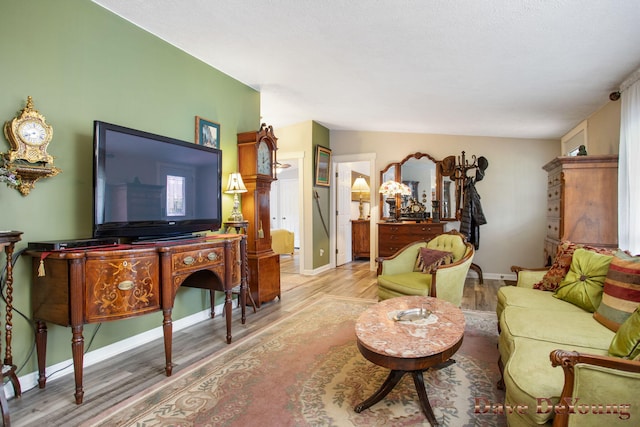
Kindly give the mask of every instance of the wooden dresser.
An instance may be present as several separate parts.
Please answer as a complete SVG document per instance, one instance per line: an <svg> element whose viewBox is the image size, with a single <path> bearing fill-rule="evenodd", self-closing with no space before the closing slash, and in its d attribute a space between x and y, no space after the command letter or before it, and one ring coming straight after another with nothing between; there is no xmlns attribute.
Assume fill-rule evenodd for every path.
<svg viewBox="0 0 640 427"><path fill-rule="evenodd" d="M423 240L430 240L436 236L444 233L445 222L435 223L395 222L380 222L378 225L378 256L384 257L392 255L400 249L413 242Z"/></svg>
<svg viewBox="0 0 640 427"><path fill-rule="evenodd" d="M545 264L550 265L556 253L559 243L565 240L595 246L616 248L618 244L617 235L617 189L618 155L590 155L588 156L567 156L557 157L542 168L548 172L547 225L544 252Z"/></svg>
<svg viewBox="0 0 640 427"><path fill-rule="evenodd" d="M352 230L352 255L353 259L360 258L370 258L370 220L351 220Z"/></svg>

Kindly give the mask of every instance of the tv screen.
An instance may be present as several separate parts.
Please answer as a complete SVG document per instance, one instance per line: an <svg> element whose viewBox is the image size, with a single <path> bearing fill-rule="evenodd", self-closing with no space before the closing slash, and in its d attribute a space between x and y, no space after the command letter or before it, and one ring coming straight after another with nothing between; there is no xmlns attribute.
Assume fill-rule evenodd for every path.
<svg viewBox="0 0 640 427"><path fill-rule="evenodd" d="M97 238L105 237L144 238L164 238L183 235L206 230L218 230L221 225L221 181L222 151L217 149L99 121L94 121L94 219L93 236Z"/></svg>

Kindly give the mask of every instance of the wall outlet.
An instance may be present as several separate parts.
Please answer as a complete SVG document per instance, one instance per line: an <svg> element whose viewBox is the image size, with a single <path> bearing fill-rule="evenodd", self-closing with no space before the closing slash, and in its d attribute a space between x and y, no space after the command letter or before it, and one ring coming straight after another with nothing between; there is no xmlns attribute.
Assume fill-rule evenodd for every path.
<svg viewBox="0 0 640 427"><path fill-rule="evenodd" d="M324 249L320 249L320 256L323 256L324 254Z"/></svg>

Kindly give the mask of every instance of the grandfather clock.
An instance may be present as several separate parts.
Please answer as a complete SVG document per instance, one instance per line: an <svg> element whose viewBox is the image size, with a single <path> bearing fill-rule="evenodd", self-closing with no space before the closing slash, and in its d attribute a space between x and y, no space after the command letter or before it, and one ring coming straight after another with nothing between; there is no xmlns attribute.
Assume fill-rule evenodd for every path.
<svg viewBox="0 0 640 427"><path fill-rule="evenodd" d="M242 194L242 214L249 223L247 231L247 255L249 270L247 277L250 291L257 306L281 296L280 283L280 256L273 251L271 245L270 222L270 198L271 182L276 179L275 170L277 139L274 135L272 127L262 124L259 131L246 132L237 134L239 171L243 178L246 187L248 191Z"/></svg>

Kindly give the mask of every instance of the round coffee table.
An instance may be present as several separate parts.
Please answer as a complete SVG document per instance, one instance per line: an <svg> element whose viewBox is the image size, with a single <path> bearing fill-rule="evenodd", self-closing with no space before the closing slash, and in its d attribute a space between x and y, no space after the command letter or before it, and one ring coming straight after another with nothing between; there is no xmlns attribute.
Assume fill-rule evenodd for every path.
<svg viewBox="0 0 640 427"><path fill-rule="evenodd" d="M432 425L438 424L428 399L423 377L423 371L446 362L453 363L449 359L462 345L465 323L464 315L460 309L449 302L436 298L416 296L407 296L386 300L376 304L361 314L356 323L357 346L364 357L375 364L391 370L389 376L375 393L363 402L355 406L354 410L359 413L383 399L396 385L406 372L411 374L418 394L421 409ZM395 320L399 315L401 320Z"/></svg>

